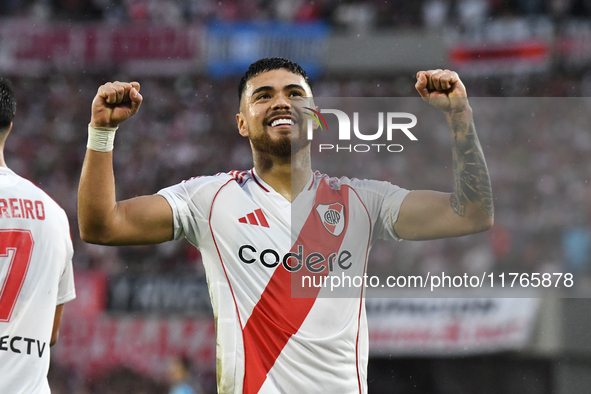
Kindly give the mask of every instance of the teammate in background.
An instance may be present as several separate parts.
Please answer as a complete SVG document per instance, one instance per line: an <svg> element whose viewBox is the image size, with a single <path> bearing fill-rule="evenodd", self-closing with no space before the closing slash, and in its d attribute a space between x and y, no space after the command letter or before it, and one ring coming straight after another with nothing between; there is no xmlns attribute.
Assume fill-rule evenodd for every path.
<svg viewBox="0 0 591 394"><path fill-rule="evenodd" d="M47 377L50 360L50 347L57 342L60 325L65 302L75 298L72 264L73 250L68 222L65 212L44 192L29 181L17 175L7 167L4 157L4 146L12 127L16 109L15 95L7 79L0 78L0 393L23 394L33 394L50 393Z"/></svg>
<svg viewBox="0 0 591 394"><path fill-rule="evenodd" d="M191 375L191 361L185 356L172 359L170 362L168 373L169 379L171 385L169 394L201 394L201 390L197 393L189 383Z"/></svg>
<svg viewBox="0 0 591 394"><path fill-rule="evenodd" d="M349 269L362 276L366 271L367 252L378 238L421 240L465 235L489 229L493 222L492 194L488 172L474 126L465 88L455 72L444 70L421 71L417 75L416 89L424 100L442 110L451 128L454 177L454 193L404 190L387 182L329 177L311 169L310 145L302 126L307 122L292 113L292 98L313 96L306 72L299 65L281 58L259 60L251 65L239 84L240 111L236 116L239 133L250 140L254 162L254 169L194 178L151 195L116 202L112 161L113 135L119 124L137 112L142 101L139 83L108 83L100 87L93 101L88 146L79 189L79 220L82 239L88 242L112 245L157 243L185 237L202 252L216 324L218 389L220 393L367 393L366 371L368 355L368 340L363 291L350 298L330 298L308 293L306 298L292 298L291 277L302 273L328 275ZM326 226L321 211L335 209L332 227Z"/></svg>

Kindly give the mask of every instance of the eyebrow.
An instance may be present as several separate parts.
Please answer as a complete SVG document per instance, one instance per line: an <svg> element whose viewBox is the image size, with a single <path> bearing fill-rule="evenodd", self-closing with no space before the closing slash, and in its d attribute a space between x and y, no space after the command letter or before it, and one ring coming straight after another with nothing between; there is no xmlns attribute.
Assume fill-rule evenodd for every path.
<svg viewBox="0 0 591 394"><path fill-rule="evenodd" d="M270 86L261 86L253 91L251 95L251 97L263 91L274 90L274 88ZM283 87L283 89L288 89L286 90L293 89L297 89L301 90L305 92L305 90L301 85L297 84L291 84Z"/></svg>
<svg viewBox="0 0 591 394"><path fill-rule="evenodd" d="M286 86L285 85L284 89L297 89L301 90L305 92L305 90L301 85L295 84L291 84Z"/></svg>

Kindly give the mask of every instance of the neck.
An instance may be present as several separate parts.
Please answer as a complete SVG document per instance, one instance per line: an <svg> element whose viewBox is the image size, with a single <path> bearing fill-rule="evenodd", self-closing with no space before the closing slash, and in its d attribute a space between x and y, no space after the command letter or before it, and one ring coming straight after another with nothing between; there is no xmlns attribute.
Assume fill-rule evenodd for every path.
<svg viewBox="0 0 591 394"><path fill-rule="evenodd" d="M0 166L3 167L7 167L7 166L4 159L4 152L5 142L7 138L9 132L11 131L12 127L12 122L9 127L6 129L0 129Z"/></svg>
<svg viewBox="0 0 591 394"><path fill-rule="evenodd" d="M276 191L291 203L303 189L308 181L311 174L311 165L309 148L305 148L296 154L286 158L280 158L257 152L253 152L254 166L259 176Z"/></svg>
<svg viewBox="0 0 591 394"><path fill-rule="evenodd" d="M0 144L0 167L7 167L7 166L4 159L4 144Z"/></svg>

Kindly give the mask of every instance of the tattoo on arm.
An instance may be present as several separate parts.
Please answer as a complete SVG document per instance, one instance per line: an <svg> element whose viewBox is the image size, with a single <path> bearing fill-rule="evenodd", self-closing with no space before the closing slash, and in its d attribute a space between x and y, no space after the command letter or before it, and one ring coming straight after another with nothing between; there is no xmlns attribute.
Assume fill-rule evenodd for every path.
<svg viewBox="0 0 591 394"><path fill-rule="evenodd" d="M451 206L455 213L462 217L466 215L466 208L469 203L473 203L480 202L482 208L488 216L493 216L494 210L491 185L488 171L480 143L476 134L474 123L472 121L469 125L462 121L456 121L452 123L452 152L453 158L454 192L450 199Z"/></svg>

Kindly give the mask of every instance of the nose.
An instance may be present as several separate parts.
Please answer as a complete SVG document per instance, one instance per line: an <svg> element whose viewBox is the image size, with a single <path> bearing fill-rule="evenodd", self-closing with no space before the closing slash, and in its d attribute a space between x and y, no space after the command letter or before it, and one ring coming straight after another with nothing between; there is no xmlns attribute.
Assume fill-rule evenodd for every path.
<svg viewBox="0 0 591 394"><path fill-rule="evenodd" d="M291 102L290 98L283 94L278 94L274 103L273 104L273 108L274 110L285 109L290 110L291 108Z"/></svg>

